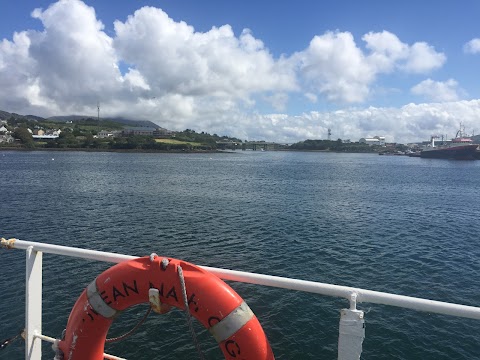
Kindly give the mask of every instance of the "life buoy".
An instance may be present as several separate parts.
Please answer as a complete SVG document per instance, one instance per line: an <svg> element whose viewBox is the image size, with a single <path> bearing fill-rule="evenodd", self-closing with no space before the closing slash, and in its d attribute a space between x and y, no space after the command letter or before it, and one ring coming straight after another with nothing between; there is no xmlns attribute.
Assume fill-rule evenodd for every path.
<svg viewBox="0 0 480 360"><path fill-rule="evenodd" d="M189 312L209 330L217 341L225 359L272 360L274 356L265 334L257 318L238 294L229 286L215 275L192 264L177 259L156 257L152 255L120 263L103 272L85 289L77 300L70 314L63 339L58 343L58 347L63 353L66 360L102 360L107 332L114 319L119 312L137 304L149 302L149 294L154 288L163 306L172 306L185 310L185 306L182 297L182 284L178 272L182 271L188 302Z"/></svg>

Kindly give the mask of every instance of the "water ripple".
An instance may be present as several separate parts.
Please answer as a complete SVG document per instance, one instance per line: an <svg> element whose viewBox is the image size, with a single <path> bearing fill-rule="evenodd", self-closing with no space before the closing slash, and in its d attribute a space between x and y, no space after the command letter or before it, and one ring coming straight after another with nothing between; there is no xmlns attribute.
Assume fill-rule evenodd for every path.
<svg viewBox="0 0 480 360"><path fill-rule="evenodd" d="M55 152L55 162L49 161L51 153L8 152L1 159L1 171L9 176L0 178L0 236L24 239L142 256L154 252L200 264L365 288L477 306L480 268L479 224L480 202L477 185L480 174L480 162L427 161L423 159L352 154L249 152L229 154L142 154ZM271 342L277 359L301 359L336 358L338 335L339 310L349 305L344 300L290 291L230 282L258 316ZM359 304L366 312L366 336L363 355L366 359L475 359L480 352L476 334L480 333L480 324L475 321L368 304ZM47 254L44 258L44 333L58 337L65 326L70 309L80 293L108 264L66 258ZM183 315L179 310L164 317L151 316L144 327L127 342L110 345L107 351L130 358L191 358L195 353ZM25 255L20 252L0 252L3 274L0 280L4 300L10 303L9 312L0 312L1 335L5 338L17 332L24 319L24 277ZM123 314L110 331L115 335L134 324L146 308L136 307ZM207 359L221 358L220 351L208 333L196 324ZM5 350L7 358L23 358L21 345L15 344ZM51 350L45 345L44 357L51 358Z"/></svg>

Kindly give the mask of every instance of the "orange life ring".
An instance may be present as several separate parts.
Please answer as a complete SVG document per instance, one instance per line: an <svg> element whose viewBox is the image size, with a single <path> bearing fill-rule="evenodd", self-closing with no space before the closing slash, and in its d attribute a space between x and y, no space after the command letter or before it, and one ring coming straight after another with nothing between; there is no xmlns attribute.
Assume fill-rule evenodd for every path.
<svg viewBox="0 0 480 360"><path fill-rule="evenodd" d="M181 265L185 284L190 314L202 323L212 334L217 341L226 359L271 360L274 356L265 334L257 318L238 294L229 286L215 275L190 263L175 259L158 257L153 255L119 263L103 272L84 290L76 302L69 317L64 337L58 344L58 348L63 352L65 360L103 360L104 348L107 332L115 317L119 312L137 304L149 302L149 289L157 289L161 303L185 310L182 294L182 286L178 272Z"/></svg>

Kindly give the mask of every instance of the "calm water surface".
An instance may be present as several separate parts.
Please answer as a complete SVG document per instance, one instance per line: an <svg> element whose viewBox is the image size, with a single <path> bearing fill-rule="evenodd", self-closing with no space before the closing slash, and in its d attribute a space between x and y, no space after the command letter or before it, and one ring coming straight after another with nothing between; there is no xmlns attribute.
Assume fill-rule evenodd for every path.
<svg viewBox="0 0 480 360"><path fill-rule="evenodd" d="M480 161L468 162L355 154L264 152L247 152L228 154L154 154L55 152L0 152L0 236L144 256L154 252L199 264L365 288L477 306L480 298L480 196L478 192ZM366 312L366 336L362 359L480 359L480 322L365 303L358 306ZM345 300L245 284L230 283L256 313L270 340L277 359L335 359L338 336L339 309L349 305ZM75 299L95 276L111 265L45 254L44 259L44 334L60 337ZM194 359L196 355L182 312L176 310L165 316L151 316L140 330L125 342L107 346L106 351L132 359ZM3 309L0 313L0 339L10 337L24 326L24 252L0 250L2 302ZM128 311L115 321L109 335L116 336L133 326L147 308L140 306ZM221 358L221 353L211 336L197 324L196 329L207 359ZM22 359L24 349L20 341L0 352L1 359ZM50 346L44 343L44 358L53 358Z"/></svg>

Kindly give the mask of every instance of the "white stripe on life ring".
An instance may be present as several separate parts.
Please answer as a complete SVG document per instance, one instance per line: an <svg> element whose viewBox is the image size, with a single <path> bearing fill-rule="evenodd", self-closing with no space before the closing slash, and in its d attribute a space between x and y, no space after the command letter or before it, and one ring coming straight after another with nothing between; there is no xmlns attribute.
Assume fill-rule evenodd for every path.
<svg viewBox="0 0 480 360"><path fill-rule="evenodd" d="M106 304L104 300L98 292L96 284L96 279L90 283L87 287L87 295L88 301L94 311L95 311L102 316L106 318L111 318L115 316L118 311L114 309L107 304Z"/></svg>
<svg viewBox="0 0 480 360"><path fill-rule="evenodd" d="M254 314L247 304L243 301L240 305L224 318L219 322L212 326L209 331L213 336L218 343L226 340L232 336L244 326L254 315Z"/></svg>

